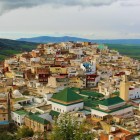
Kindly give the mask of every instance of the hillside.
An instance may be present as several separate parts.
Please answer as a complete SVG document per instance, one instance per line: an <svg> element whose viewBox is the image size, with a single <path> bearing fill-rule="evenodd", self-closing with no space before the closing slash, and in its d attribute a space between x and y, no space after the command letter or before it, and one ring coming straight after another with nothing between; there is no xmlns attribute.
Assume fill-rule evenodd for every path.
<svg viewBox="0 0 140 140"><path fill-rule="evenodd" d="M140 39L122 39L106 40L92 40L81 38L65 36L63 37L57 37L43 36L39 36L41 37L27 38L22 38L17 40L23 41L34 42L43 43L54 42L52 43L72 41L76 42L78 41L83 42L87 42L85 41L91 42L107 44L110 49L114 49L119 51L120 53L121 54L126 55L133 58L138 59L140 60Z"/></svg>
<svg viewBox="0 0 140 140"><path fill-rule="evenodd" d="M31 43L23 41L18 41L6 39L0 39L0 61L5 59L5 58L14 55L12 54L16 54L24 51L30 51L35 48L36 48L37 44L35 43Z"/></svg>
<svg viewBox="0 0 140 140"><path fill-rule="evenodd" d="M101 43L106 44L104 43L109 44L140 44L140 39L119 39L107 40L109 39L103 40L92 40L83 38L73 37L67 36L59 37L43 36L38 36L40 37L26 38L21 38L17 40L22 41L32 42L41 43L46 43L50 42L54 43L65 42L71 41L78 42L76 41L83 42L92 42Z"/></svg>
<svg viewBox="0 0 140 140"><path fill-rule="evenodd" d="M125 55L126 55L135 59L136 59L140 60L140 43L139 45L137 44L106 44L109 48L110 49L114 49L120 52L120 54Z"/></svg>
<svg viewBox="0 0 140 140"><path fill-rule="evenodd" d="M5 39L0 39L0 61L5 59L5 58L13 55L14 54L20 53L24 51L32 51L30 50L35 49L38 43L30 42L29 41L34 41L29 39L31 38L27 39L26 40L26 41L21 41ZM108 45L109 49L114 49L119 51L120 53L121 54L126 55L133 58L140 60L140 46L139 42L140 40L120 40L120 43L119 40L115 40L115 41L114 43L110 41L108 40L104 40L104 42L108 42L108 41L110 42L105 44ZM57 40L59 42L65 42L70 40L75 41L91 41L91 40L79 38L71 37L61 37L57 38L53 37L50 37L49 38L48 42L53 42ZM42 39L42 37L38 38L37 36L38 40L37 42L40 42ZM44 37L44 41L46 44L46 41L45 41L48 37ZM94 42L100 43L102 43L98 40ZM21 39L20 39L18 40L23 40ZM117 43L115 44L114 44L115 42ZM130 43L134 43L132 44L130 44ZM26 42L27 40L28 42ZM128 41L129 43L128 45Z"/></svg>

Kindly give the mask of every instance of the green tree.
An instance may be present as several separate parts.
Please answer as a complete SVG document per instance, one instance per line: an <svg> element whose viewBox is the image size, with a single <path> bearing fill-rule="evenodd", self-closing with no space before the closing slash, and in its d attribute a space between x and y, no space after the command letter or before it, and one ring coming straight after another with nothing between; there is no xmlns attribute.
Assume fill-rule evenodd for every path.
<svg viewBox="0 0 140 140"><path fill-rule="evenodd" d="M82 140L91 140L93 139L93 135L94 134L90 133L89 129L86 129L88 128L84 126L86 126L86 122L81 123L83 124L78 123L77 119L69 114L67 113L65 114L61 114L61 115L56 121L53 127L53 130L51 136L51 140L79 140L79 139Z"/></svg>
<svg viewBox="0 0 140 140"><path fill-rule="evenodd" d="M25 126L23 126L23 127L18 129L17 134L17 139L25 138L28 137L32 137L34 134L33 130Z"/></svg>
<svg viewBox="0 0 140 140"><path fill-rule="evenodd" d="M9 134L7 133L9 132L0 132L0 140L11 140L15 139L15 137Z"/></svg>
<svg viewBox="0 0 140 140"><path fill-rule="evenodd" d="M44 140L47 140L47 134L48 133L44 132Z"/></svg>

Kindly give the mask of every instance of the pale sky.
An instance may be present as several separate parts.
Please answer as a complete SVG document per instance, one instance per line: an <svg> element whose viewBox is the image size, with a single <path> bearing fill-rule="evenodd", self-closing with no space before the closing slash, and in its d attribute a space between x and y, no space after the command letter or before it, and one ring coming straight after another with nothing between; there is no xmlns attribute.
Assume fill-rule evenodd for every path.
<svg viewBox="0 0 140 140"><path fill-rule="evenodd" d="M74 36L92 39L131 39L140 38L140 0L0 0L0 38L5 38L14 39L24 37L32 37L45 35L50 36Z"/></svg>

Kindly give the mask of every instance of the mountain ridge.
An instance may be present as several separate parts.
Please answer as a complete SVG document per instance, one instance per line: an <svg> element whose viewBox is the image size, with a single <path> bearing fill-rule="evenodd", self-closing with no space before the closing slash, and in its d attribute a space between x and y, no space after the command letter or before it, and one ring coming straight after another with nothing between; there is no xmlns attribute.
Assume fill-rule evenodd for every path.
<svg viewBox="0 0 140 140"><path fill-rule="evenodd" d="M77 42L92 42L96 43L111 44L140 44L140 39L92 39L94 40L90 39L77 37L67 36L58 37L48 36L37 36L39 37L25 38L21 38L16 40L19 41L24 41L28 42L41 43L48 43L50 42L55 43L66 42L70 41Z"/></svg>

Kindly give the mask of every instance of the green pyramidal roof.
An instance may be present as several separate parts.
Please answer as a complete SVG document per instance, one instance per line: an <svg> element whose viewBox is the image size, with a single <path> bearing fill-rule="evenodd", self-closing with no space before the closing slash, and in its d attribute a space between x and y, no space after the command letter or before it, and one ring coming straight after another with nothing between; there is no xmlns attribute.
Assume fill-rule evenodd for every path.
<svg viewBox="0 0 140 140"><path fill-rule="evenodd" d="M64 102L68 102L66 103L71 102L72 102L83 99L84 98L75 92L70 88L65 88L65 89L53 95L52 98L53 99Z"/></svg>
<svg viewBox="0 0 140 140"><path fill-rule="evenodd" d="M105 106L109 106L121 103L122 102L124 102L124 100L117 96L115 97L114 97L102 100L100 103L100 104Z"/></svg>

